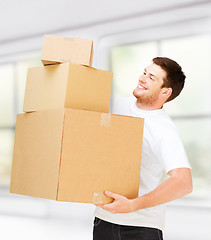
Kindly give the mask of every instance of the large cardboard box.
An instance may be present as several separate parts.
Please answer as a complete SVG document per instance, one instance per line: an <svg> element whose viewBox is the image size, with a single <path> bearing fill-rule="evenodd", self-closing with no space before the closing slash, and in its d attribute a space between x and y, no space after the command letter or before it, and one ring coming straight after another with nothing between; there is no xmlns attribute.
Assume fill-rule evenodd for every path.
<svg viewBox="0 0 211 240"><path fill-rule="evenodd" d="M70 108L81 109L100 112L109 112L112 79L113 73L111 72L100 70L93 68L76 64L64 63L64 64L45 66L29 68L28 70L24 102L23 111L26 112L62 108Z"/></svg>
<svg viewBox="0 0 211 240"><path fill-rule="evenodd" d="M59 201L93 203L97 204L102 203L108 203L113 200L102 193L106 190L123 195L129 198L134 198L138 196L142 145L143 123L143 119L81 110L69 109L58 109L52 110L18 114L17 117L13 158L10 188L10 192L13 193L55 200Z"/></svg>
<svg viewBox="0 0 211 240"><path fill-rule="evenodd" d="M68 62L85 65L90 66L92 66L93 54L93 41L84 39L73 38L61 37L60 36L45 35L44 40L41 59L44 65L59 63Z"/></svg>

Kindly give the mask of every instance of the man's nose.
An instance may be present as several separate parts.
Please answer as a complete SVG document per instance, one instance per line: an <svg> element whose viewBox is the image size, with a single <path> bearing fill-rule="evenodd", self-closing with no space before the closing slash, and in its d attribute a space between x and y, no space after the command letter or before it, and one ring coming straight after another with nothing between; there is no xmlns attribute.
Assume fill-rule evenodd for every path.
<svg viewBox="0 0 211 240"><path fill-rule="evenodd" d="M143 74L142 74L139 79L139 82L142 83L146 83L146 78L147 76Z"/></svg>

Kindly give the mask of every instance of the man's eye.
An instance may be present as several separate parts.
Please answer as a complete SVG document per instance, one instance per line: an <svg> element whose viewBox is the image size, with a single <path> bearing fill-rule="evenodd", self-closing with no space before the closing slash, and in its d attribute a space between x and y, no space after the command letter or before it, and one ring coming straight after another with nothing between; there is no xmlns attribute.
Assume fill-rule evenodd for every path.
<svg viewBox="0 0 211 240"><path fill-rule="evenodd" d="M154 79L151 75L150 78L151 80L155 80Z"/></svg>
<svg viewBox="0 0 211 240"><path fill-rule="evenodd" d="M145 75L146 75L146 72L142 73Z"/></svg>

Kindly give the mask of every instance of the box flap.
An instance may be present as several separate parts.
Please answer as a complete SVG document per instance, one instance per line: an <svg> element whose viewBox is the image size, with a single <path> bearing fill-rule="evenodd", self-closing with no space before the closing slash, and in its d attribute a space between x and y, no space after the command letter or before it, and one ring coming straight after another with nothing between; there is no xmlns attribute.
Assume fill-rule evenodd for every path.
<svg viewBox="0 0 211 240"><path fill-rule="evenodd" d="M57 36L49 35L45 35L44 37L44 41L42 53L42 57L41 58L44 65L53 63L58 62L60 63L65 62L70 62L84 65L91 66L93 57L93 41L91 40L76 38L72 38Z"/></svg>

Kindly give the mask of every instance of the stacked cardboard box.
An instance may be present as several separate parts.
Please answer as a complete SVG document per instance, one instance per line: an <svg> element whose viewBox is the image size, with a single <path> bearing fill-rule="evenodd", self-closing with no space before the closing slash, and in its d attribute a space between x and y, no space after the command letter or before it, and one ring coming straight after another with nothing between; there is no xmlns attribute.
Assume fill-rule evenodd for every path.
<svg viewBox="0 0 211 240"><path fill-rule="evenodd" d="M113 200L105 196L102 192L109 190L130 198L138 197L138 195L143 127L143 120L138 118L108 114L110 101L112 73L105 71L91 68L93 46L92 41L62 38L53 36L46 36L44 42L42 60L44 64L54 63L52 65L29 69L27 79L24 103L24 113L17 115L14 149L10 188L10 192L24 195L63 201L94 203L108 203Z"/></svg>

